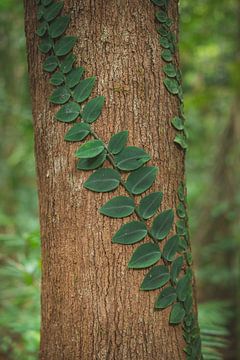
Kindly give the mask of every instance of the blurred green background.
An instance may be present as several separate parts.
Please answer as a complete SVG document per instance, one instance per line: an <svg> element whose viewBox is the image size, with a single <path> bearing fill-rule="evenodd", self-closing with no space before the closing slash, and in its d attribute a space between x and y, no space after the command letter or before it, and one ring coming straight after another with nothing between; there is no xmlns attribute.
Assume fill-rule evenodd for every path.
<svg viewBox="0 0 240 360"><path fill-rule="evenodd" d="M240 0L201 0L200 2L181 0L181 33L180 44L185 96L185 111L188 122L189 142L189 150L187 158L187 173L189 212L195 264L198 282L199 314L203 345L204 358L208 360L227 359L240 359L240 351L237 340L240 336L240 312L239 303L240 295L238 270L239 250L240 169L239 165L240 148ZM35 171L33 151L33 135L27 73L22 3L17 0L0 0L0 122L1 126L0 159L1 174L0 181L0 277L0 359L29 360L38 359L39 336L40 292L39 286L40 272L40 247Z"/></svg>

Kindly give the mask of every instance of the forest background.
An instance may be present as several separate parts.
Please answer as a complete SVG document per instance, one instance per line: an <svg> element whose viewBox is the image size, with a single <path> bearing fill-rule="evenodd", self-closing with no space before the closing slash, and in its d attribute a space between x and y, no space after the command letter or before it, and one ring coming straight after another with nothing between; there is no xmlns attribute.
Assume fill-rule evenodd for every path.
<svg viewBox="0 0 240 360"><path fill-rule="evenodd" d="M190 225L198 287L199 315L203 345L204 359L209 360L228 359L236 360L240 358L240 346L237 341L240 337L240 290L239 286L240 208L240 29L240 0L202 0L198 2L191 0L182 0L180 6L181 17L180 26L180 52L184 84L185 110L189 140L189 148L186 162ZM31 106L28 83L23 4L17 0L0 0L0 124L1 130L0 155L0 289L0 360L34 360L38 358L40 315L40 277L41 271L39 227Z"/></svg>

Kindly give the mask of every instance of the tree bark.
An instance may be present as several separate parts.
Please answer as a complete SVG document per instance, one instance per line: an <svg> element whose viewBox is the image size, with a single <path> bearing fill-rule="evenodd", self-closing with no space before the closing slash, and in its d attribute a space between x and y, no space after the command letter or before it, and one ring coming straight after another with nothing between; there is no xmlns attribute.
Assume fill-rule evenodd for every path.
<svg viewBox="0 0 240 360"><path fill-rule="evenodd" d="M162 312L154 311L154 301L158 291L140 292L139 286L146 271L127 270L127 264L134 247L111 244L111 237L119 228L122 221L104 218L97 209L109 199L109 195L92 193L82 187L90 173L77 171L74 153L79 144L64 143L64 135L69 126L55 121L56 106L49 104L48 99L52 89L48 82L48 76L42 72L43 57L37 51L36 23L36 7L33 0L25 0L26 30L35 137L35 149L38 179L42 249L42 313L40 358L44 360L65 359L134 360L185 359L181 326L168 326L169 309ZM65 0L64 12L71 14L71 22L67 33L77 36L79 40L74 51L77 56L77 64L85 67L87 76L97 75L98 80L93 96L106 95L106 103L102 115L94 125L95 131L106 141L117 131L129 129L129 144L142 147L152 155L152 163L160 168L154 190L162 190L164 194L162 209L176 208L177 201L176 190L184 175L184 154L174 143L175 131L169 122L178 112L178 100L167 92L163 84L162 62L156 29L154 5L148 0ZM169 11L174 21L174 31L178 33L178 1L170 0ZM117 189L116 194L122 193Z"/></svg>

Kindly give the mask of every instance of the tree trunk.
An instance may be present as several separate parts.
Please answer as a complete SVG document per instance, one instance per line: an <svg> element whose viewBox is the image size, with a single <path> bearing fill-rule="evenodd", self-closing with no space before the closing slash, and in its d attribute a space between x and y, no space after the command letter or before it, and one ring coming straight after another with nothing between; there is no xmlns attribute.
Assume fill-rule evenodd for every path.
<svg viewBox="0 0 240 360"><path fill-rule="evenodd" d="M146 271L127 270L127 265L134 246L127 247L111 244L111 237L119 228L120 221L102 217L97 209L109 199L109 195L89 192L82 185L90 173L77 171L74 153L79 144L64 143L64 135L69 126L55 121L56 106L50 105L47 99L51 92L48 77L42 70L43 57L38 52L35 31L37 24L34 0L25 0L27 45L33 109L35 144L38 180L42 247L42 298L41 359L57 359L80 360L99 359L130 360L185 359L181 325L173 327L168 324L169 310L154 311L154 302L157 292L140 292L139 286ZM75 35L79 40L74 50L78 64L85 67L87 76L97 75L98 82L93 95L106 95L106 103L102 115L94 125L95 131L106 141L117 131L129 129L129 145L141 146L152 155L152 163L160 168L154 190L161 190L164 194L162 209L177 208L177 188L184 175L184 153L173 142L176 132L170 124L171 118L178 113L178 99L167 92L163 84L162 62L156 29L154 5L148 0L94 0L65 0L64 12L72 14L68 34ZM170 0L169 12L174 20L173 30L178 33L178 14L177 1Z"/></svg>

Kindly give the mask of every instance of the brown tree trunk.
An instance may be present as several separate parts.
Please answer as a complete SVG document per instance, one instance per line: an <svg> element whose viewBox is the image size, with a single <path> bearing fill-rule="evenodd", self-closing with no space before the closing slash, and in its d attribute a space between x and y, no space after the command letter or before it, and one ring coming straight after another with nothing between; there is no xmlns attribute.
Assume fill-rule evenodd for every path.
<svg viewBox="0 0 240 360"><path fill-rule="evenodd" d="M47 99L51 92L48 77L42 70L43 57L39 55L37 48L38 40L34 33L36 26L36 8L33 0L25 0L27 45L32 96L39 194L42 249L42 314L41 337L41 359L89 360L94 359L130 360L185 359L181 326L168 326L169 311L154 312L154 301L157 291L141 292L139 287L145 271L127 270L127 264L134 248L111 244L111 237L118 228L120 221L102 217L97 210L110 197L106 194L96 194L83 189L83 183L90 174L76 171L74 152L79 145L66 143L63 139L68 126L54 120L56 106L50 105ZM129 129L129 144L144 147L152 156L152 163L160 168L155 188L164 192L163 209L176 207L177 200L176 189L184 175L184 154L174 143L175 132L170 123L171 118L177 114L178 100L168 93L163 86L162 62L156 29L154 5L148 0L65 0L64 12L71 14L71 23L68 33L76 35L79 40L75 49L78 64L85 66L87 76L97 75L98 80L94 95L106 95L106 103L102 115L93 127L106 142L117 131ZM174 28L177 34L178 22L177 1L171 0L169 6L171 16L175 21Z"/></svg>

